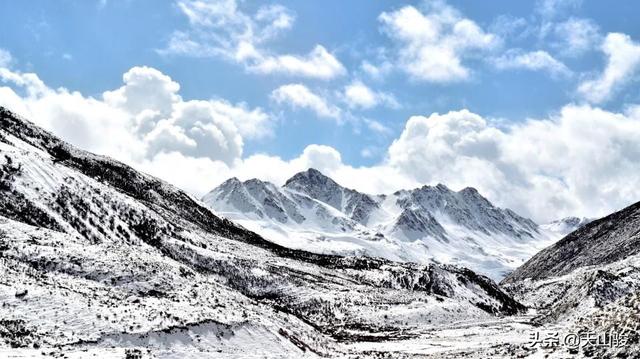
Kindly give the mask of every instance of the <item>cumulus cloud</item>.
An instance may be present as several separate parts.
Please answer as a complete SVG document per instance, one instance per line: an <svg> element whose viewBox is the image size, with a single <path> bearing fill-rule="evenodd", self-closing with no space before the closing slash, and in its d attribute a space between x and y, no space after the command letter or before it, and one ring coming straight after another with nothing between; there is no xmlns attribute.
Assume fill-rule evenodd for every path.
<svg viewBox="0 0 640 359"><path fill-rule="evenodd" d="M173 33L165 49L158 51L163 54L177 54L201 57L220 57L244 66L247 71L262 74L281 74L327 80L346 74L346 70L340 61L322 45L316 45L307 55L281 54L274 54L266 50L264 45L292 27L295 20L295 14L281 5L263 5L253 14L247 14L240 9L236 0L179 0L176 5L189 21L191 27L184 31L177 31Z"/></svg>
<svg viewBox="0 0 640 359"><path fill-rule="evenodd" d="M331 118L336 120L340 120L341 110L337 107L331 104L324 98L314 93L304 85L300 84L288 84L279 87L272 92L271 96L272 100L279 104L287 104L296 109L307 109L312 111L320 117Z"/></svg>
<svg viewBox="0 0 640 359"><path fill-rule="evenodd" d="M121 157L135 157L140 155L144 150L135 137L131 134L129 118L125 112L109 105L98 99L83 96L77 92L71 92L65 89L59 89L55 90L48 87L34 74L13 72L5 68L0 68L0 79L11 86L0 87L0 104L30 119L42 127L52 130L61 135L67 140L83 148L100 153Z"/></svg>
<svg viewBox="0 0 640 359"><path fill-rule="evenodd" d="M544 221L572 214L592 216L604 215L638 200L640 191L634 184L640 179L637 169L640 165L640 145L636 140L640 134L640 117L631 113L625 114L613 113L588 106L567 105L557 115L545 120L529 120L505 129L499 128L479 115L464 110L451 112L443 115L417 116L410 118L402 134L389 148L388 165L401 170L404 175L419 183L432 183L441 182L456 189L472 184L494 201L540 221Z"/></svg>
<svg viewBox="0 0 640 359"><path fill-rule="evenodd" d="M582 82L578 88L578 92L587 100L593 103L600 103L609 99L615 90L616 90L628 81L638 68L640 64L640 45L636 43L627 35L619 33L609 33L606 37L601 47L602 51L607 55L607 65L603 72L594 79Z"/></svg>
<svg viewBox="0 0 640 359"><path fill-rule="evenodd" d="M134 115L137 115L144 110L150 110L158 111L161 116L166 116L170 114L173 104L180 101L178 93L180 86L168 76L155 69L148 67L135 67L127 71L123 76L123 86L113 91L107 91L102 95L106 103L115 107L120 108Z"/></svg>
<svg viewBox="0 0 640 359"><path fill-rule="evenodd" d="M242 156L243 141L236 126L230 118L223 116L219 116L208 101L198 101L195 100L176 104L171 116L158 122L152 131L146 135L145 139L149 146L149 154L152 156L158 153L176 151L188 156L199 158L203 157L222 161L230 165Z"/></svg>
<svg viewBox="0 0 640 359"><path fill-rule="evenodd" d="M466 80L470 75L470 71L463 63L463 58L468 57L470 52L487 50L495 47L500 42L495 35L486 32L473 21L462 16L457 10L443 2L436 1L429 4L424 13L412 6L406 6L391 12L383 12L379 17L383 32L396 42L399 59L399 69L407 73L415 80L444 83L448 82Z"/></svg>
<svg viewBox="0 0 640 359"><path fill-rule="evenodd" d="M180 86L168 76L155 69L147 67L135 67L123 74L123 85L116 89L104 92L100 98L89 97L63 88L53 89L44 84L36 74L13 71L0 67L0 80L7 85L0 87L0 104L34 121L39 125L53 131L66 140L84 149L114 157L127 163L161 175L171 172L174 167L168 163L168 159L182 157L196 169L202 168L208 163L216 163L215 168L232 166L242 158L244 138L253 139L271 135L272 119L260 108L249 109L244 103L234 105L222 99L185 101L179 94ZM171 178L180 177L187 182L174 183L192 190L193 178L175 173ZM154 168L153 165L167 165L167 168Z"/></svg>
<svg viewBox="0 0 640 359"><path fill-rule="evenodd" d="M345 86L344 92L344 100L350 108L370 109L379 105L383 105L392 108L398 108L399 104L393 95L387 93L374 91L360 81L356 80Z"/></svg>
<svg viewBox="0 0 640 359"><path fill-rule="evenodd" d="M555 77L565 76L569 76L571 72L568 67L545 51L539 50L538 51L524 52L521 50L510 50L501 56L494 59L493 62L496 68L503 70L508 69L524 69L534 71L545 71Z"/></svg>

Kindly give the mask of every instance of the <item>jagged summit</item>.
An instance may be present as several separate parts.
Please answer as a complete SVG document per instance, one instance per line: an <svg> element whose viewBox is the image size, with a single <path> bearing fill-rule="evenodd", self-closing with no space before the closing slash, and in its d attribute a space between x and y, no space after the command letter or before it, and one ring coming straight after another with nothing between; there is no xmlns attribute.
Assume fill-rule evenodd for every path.
<svg viewBox="0 0 640 359"><path fill-rule="evenodd" d="M343 201L345 193L351 191L344 188L333 180L316 169L311 168L306 171L301 172L296 174L288 180L286 182L284 186L285 188L303 193L313 198L328 204L337 209L342 209Z"/></svg>
<svg viewBox="0 0 640 359"><path fill-rule="evenodd" d="M233 177L231 178L230 178L221 184L220 186L231 186L236 185L241 183L241 182L237 177Z"/></svg>
<svg viewBox="0 0 640 359"><path fill-rule="evenodd" d="M299 172L294 175L286 181L284 186L286 187L294 185L297 183L305 183L332 186L339 186L335 181L318 170L314 168L309 168L305 171Z"/></svg>
<svg viewBox="0 0 640 359"><path fill-rule="evenodd" d="M239 183L234 181L233 189L223 184L204 196L202 200L219 213L283 245L323 252L346 254L365 254L385 257L390 259L423 262L437 261L462 264L499 278L554 239L540 231L536 223L509 210L496 207L471 186L455 192L443 184L427 185L409 190L400 190L390 195L373 195L346 188L314 168L293 175L282 187L256 180Z"/></svg>

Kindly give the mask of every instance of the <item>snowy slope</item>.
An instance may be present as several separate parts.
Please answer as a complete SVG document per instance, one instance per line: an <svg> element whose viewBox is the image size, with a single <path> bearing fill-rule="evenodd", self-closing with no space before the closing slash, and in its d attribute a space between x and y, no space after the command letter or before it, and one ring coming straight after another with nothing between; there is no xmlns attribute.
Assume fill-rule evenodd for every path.
<svg viewBox="0 0 640 359"><path fill-rule="evenodd" d="M537 254L506 278L506 282L515 282L528 278L539 279L566 274L578 268L595 265L603 265L615 262L636 254L640 253L640 201L610 215L588 223Z"/></svg>
<svg viewBox="0 0 640 359"><path fill-rule="evenodd" d="M219 214L284 246L321 253L376 256L398 261L425 263L439 262L464 266L499 280L539 250L560 238L559 232L541 229L532 221L522 217L510 210L495 207L475 189L469 187L455 193L442 184L401 191L387 195L368 195L343 187L314 168L295 175L281 187L255 179L242 182L236 178L229 179L201 199Z"/></svg>
<svg viewBox="0 0 640 359"><path fill-rule="evenodd" d="M525 308L502 291L494 282L467 269L444 265L406 264L371 258L348 258L318 254L282 247L213 214L203 204L170 185L110 159L79 150L0 107L0 303L0 355L28 356L35 347L37 354L63 356L57 352L93 353L99 357L134 357L139 354L176 358L227 357L363 357L362 350L345 344L363 341L386 341L419 338L427 328L470 320L487 320L522 312ZM324 206L324 216L339 217L341 211ZM313 200L301 215L313 214L318 201ZM287 206L287 198L280 198L275 207ZM349 224L354 220L340 216ZM262 215L277 215L277 210Z"/></svg>
<svg viewBox="0 0 640 359"><path fill-rule="evenodd" d="M581 228L594 220L589 218L583 217L575 217L567 217L547 223L540 225L543 230L556 234L560 237L564 237L570 233Z"/></svg>

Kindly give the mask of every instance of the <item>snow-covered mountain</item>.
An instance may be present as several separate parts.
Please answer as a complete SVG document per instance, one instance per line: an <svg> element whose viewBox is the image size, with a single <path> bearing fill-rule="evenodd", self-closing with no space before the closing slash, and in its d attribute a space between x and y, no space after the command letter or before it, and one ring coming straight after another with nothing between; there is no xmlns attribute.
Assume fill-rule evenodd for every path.
<svg viewBox="0 0 640 359"><path fill-rule="evenodd" d="M331 357L368 357L372 352L368 343L400 344L374 350L383 357L398 357L407 354L406 341L423 341L435 328L463 321L492 321L522 312L525 308L500 289L492 280L463 268L448 265L396 263L382 259L325 255L283 247L217 216L203 204L173 186L106 157L79 150L0 107L0 319L0 357L198 358L205 357L243 358L250 356L274 358ZM346 226L362 226L358 208L368 201L341 190L333 208L292 189L277 197L280 190L256 181L240 186L230 180L230 199L246 198L246 211L254 216L304 222L312 213L338 219ZM250 192L265 195L259 207ZM353 218L341 214L349 207Z"/></svg>
<svg viewBox="0 0 640 359"><path fill-rule="evenodd" d="M262 235L266 238L284 246L322 253L377 256L397 261L407 261L423 263L438 262L462 265L499 280L534 254L560 237L556 232L539 229L537 224L509 210L496 207L473 188L465 188L456 192L441 184L396 192L388 195L370 195L346 188L313 168L293 176L281 187L255 179L242 182L236 178L230 178L201 199L217 213Z"/></svg>
<svg viewBox="0 0 640 359"><path fill-rule="evenodd" d="M559 237L563 237L576 230L593 221L591 218L570 216L564 218L540 225L540 229L541 228L549 232L557 234Z"/></svg>

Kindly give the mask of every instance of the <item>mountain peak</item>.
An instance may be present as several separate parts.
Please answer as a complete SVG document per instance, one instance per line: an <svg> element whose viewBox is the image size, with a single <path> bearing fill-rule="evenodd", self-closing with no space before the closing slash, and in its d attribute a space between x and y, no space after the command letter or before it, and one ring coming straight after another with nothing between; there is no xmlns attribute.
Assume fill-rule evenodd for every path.
<svg viewBox="0 0 640 359"><path fill-rule="evenodd" d="M445 185L441 183L439 183L434 186L430 185L424 185L421 187L411 190L408 191L404 190L397 191L396 194L398 194L404 191L407 192L411 192L415 191L418 192L439 193L443 193L454 192Z"/></svg>
<svg viewBox="0 0 640 359"><path fill-rule="evenodd" d="M341 186L332 179L314 168L310 168L307 170L296 174L285 182L284 187L304 193L308 194L315 198L312 194L331 192L342 191L343 187Z"/></svg>
<svg viewBox="0 0 640 359"><path fill-rule="evenodd" d="M223 182L220 186L224 187L238 184L243 183L236 177L232 177Z"/></svg>
<svg viewBox="0 0 640 359"><path fill-rule="evenodd" d="M343 197L345 189L333 180L319 171L313 168L310 168L306 171L298 173L285 182L284 188L305 194L314 199L324 202L337 209L342 209Z"/></svg>
<svg viewBox="0 0 640 359"><path fill-rule="evenodd" d="M322 183L326 184L337 185L337 183L327 176L318 170L313 168L310 168L304 171L297 173L293 176L287 180L284 186L288 188L290 184L299 182L310 183Z"/></svg>
<svg viewBox="0 0 640 359"><path fill-rule="evenodd" d="M461 190L460 189L460 193L477 194L479 194L479 192L476 188L472 187L466 187Z"/></svg>
<svg viewBox="0 0 640 359"><path fill-rule="evenodd" d="M488 206L493 206L489 200L488 200L481 194L479 192L476 188L472 187L466 187L461 190L457 192L464 197L462 198L470 199L474 200L479 203L483 203Z"/></svg>
<svg viewBox="0 0 640 359"><path fill-rule="evenodd" d="M264 187L270 185L271 185L271 183L255 178L253 178L243 182L244 185L249 186L255 186Z"/></svg>

